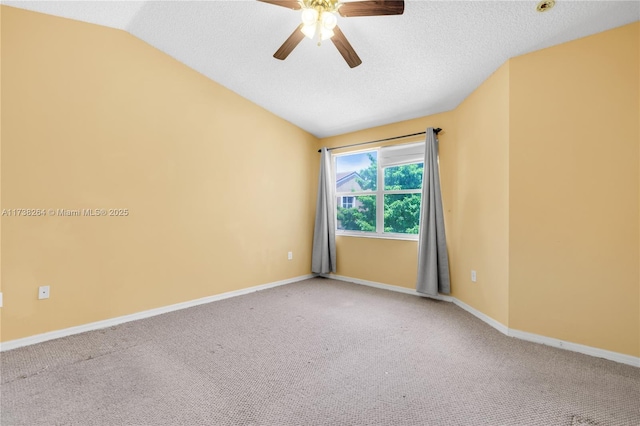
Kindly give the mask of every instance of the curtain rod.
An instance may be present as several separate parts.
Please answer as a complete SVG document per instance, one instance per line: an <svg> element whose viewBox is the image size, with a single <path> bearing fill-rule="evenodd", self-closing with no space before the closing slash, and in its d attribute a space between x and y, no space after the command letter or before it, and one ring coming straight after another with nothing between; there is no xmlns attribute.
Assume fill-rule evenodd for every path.
<svg viewBox="0 0 640 426"><path fill-rule="evenodd" d="M344 148L362 145L388 141L405 138L420 135L426 134L426 131L416 133L393 137L371 141L359 143L330 148L328 148L328 151ZM442 129L440 128L435 128L434 131L437 136ZM322 152L321 148L318 152Z"/></svg>

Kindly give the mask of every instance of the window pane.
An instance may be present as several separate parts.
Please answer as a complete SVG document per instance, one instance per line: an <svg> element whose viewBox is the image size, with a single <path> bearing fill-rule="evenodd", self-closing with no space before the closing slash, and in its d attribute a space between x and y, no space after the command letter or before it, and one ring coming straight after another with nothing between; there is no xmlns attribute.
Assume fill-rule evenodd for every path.
<svg viewBox="0 0 640 426"><path fill-rule="evenodd" d="M337 213L337 230L346 230L376 232L376 195L368 195L362 196L348 197L353 199L353 207L349 208L345 208L338 204Z"/></svg>
<svg viewBox="0 0 640 426"><path fill-rule="evenodd" d="M405 165L390 167L384 169L384 190L397 190L422 189L423 163L414 163Z"/></svg>
<svg viewBox="0 0 640 426"><path fill-rule="evenodd" d="M377 151L365 152L356 154L346 155L336 157L336 192L373 191L377 190Z"/></svg>
<svg viewBox="0 0 640 426"><path fill-rule="evenodd" d="M421 194L389 194L384 196L384 232L402 233L409 234L419 234L419 221Z"/></svg>

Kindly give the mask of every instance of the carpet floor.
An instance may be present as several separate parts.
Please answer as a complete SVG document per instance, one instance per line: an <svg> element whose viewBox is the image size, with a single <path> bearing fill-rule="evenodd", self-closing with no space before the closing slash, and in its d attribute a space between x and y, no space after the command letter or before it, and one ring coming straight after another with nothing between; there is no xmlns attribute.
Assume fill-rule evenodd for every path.
<svg viewBox="0 0 640 426"><path fill-rule="evenodd" d="M634 367L506 337L453 304L326 279L317 278L233 298L1 353L0 424L5 425L485 425L569 425L640 426L640 369Z"/></svg>

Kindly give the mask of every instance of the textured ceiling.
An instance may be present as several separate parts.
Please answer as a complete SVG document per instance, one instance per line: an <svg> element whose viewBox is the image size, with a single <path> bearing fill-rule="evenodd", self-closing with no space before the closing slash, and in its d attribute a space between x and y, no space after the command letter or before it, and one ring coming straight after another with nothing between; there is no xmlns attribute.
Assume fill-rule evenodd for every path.
<svg viewBox="0 0 640 426"><path fill-rule="evenodd" d="M300 22L299 12L251 0L220 1L135 1L120 2L78 1L2 1L3 4L112 27L125 30L253 102L319 137L324 137L450 110L454 108L508 58L640 20L640 1L579 1L557 0L556 7L545 13L535 12L536 1L407 1L403 16L339 18L338 24L362 60L362 65L351 70L329 40L319 47L311 40L305 38L285 61L275 60L272 55Z"/></svg>

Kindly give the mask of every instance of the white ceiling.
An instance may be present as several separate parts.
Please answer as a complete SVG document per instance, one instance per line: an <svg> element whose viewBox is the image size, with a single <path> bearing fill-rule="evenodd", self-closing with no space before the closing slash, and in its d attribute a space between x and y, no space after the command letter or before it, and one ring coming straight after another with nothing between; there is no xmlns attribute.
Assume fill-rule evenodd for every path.
<svg viewBox="0 0 640 426"><path fill-rule="evenodd" d="M338 24L362 60L362 65L351 70L329 40L318 47L310 39L304 39L285 61L275 60L272 55L301 21L298 11L250 0L226 0L222 1L2 1L8 5L125 30L237 93L318 137L324 137L437 113L453 109L508 58L640 20L640 1L581 1L557 0L555 8L545 13L535 12L537 1L406 1L404 16L339 18Z"/></svg>

